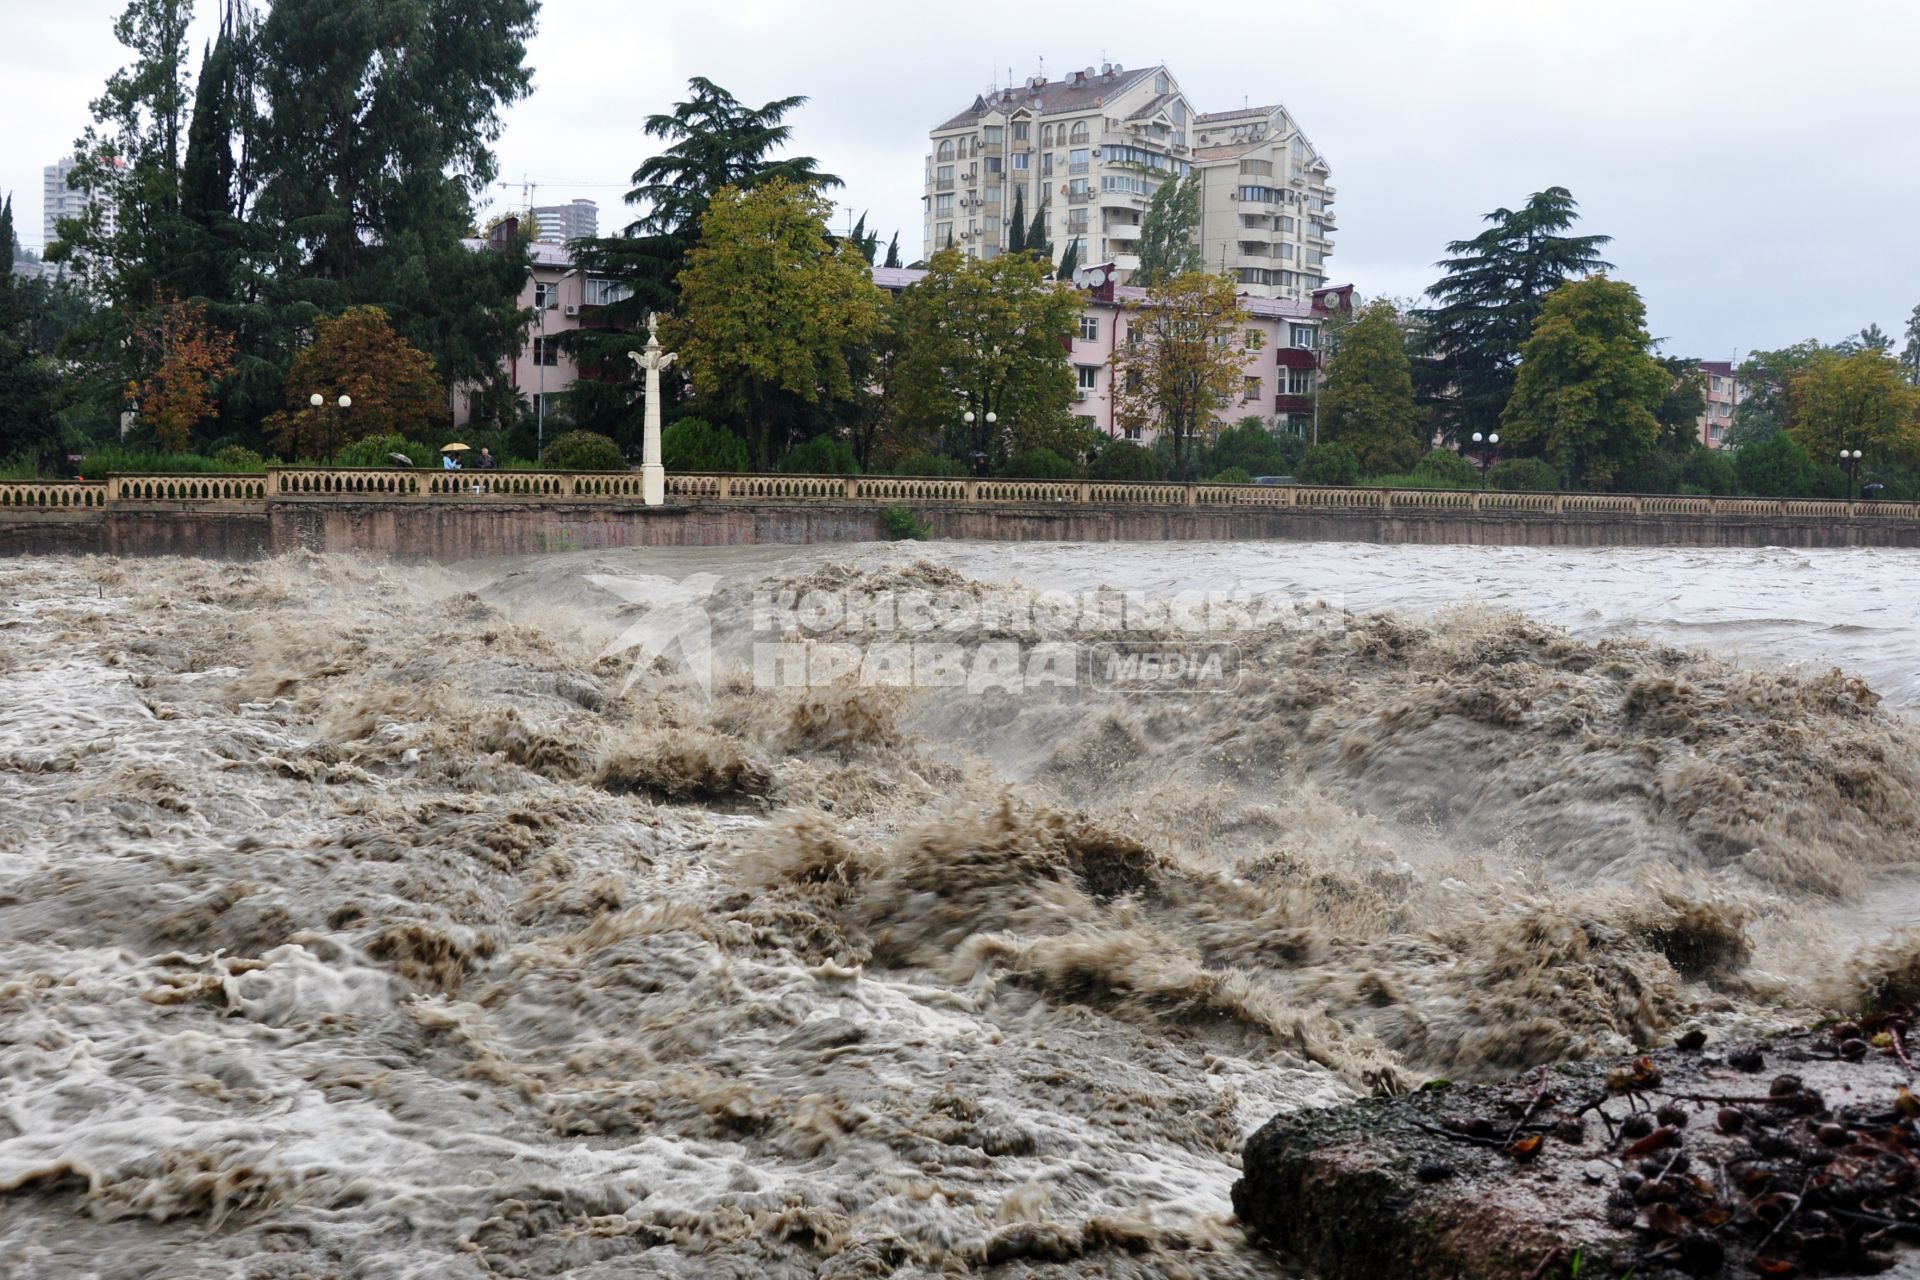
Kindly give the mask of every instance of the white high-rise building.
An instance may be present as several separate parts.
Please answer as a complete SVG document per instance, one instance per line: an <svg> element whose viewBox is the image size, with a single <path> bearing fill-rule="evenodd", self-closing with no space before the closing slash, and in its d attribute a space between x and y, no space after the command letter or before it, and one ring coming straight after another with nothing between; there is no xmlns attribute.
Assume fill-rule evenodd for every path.
<svg viewBox="0 0 1920 1280"><path fill-rule="evenodd" d="M563 246L574 239L592 238L597 235L597 203L591 199L577 198L564 205L539 206L531 209L538 226L536 238L539 242Z"/></svg>
<svg viewBox="0 0 1920 1280"><path fill-rule="evenodd" d="M1334 224L1329 166L1283 106L1265 106L1212 114L1196 113L1166 66L1132 70L1110 64L1051 81L1042 77L976 97L970 107L932 130L926 161L923 240L926 257L950 244L970 256L992 257L1006 248L1016 202L1030 226L1037 212L1056 259L1076 240L1081 264L1113 261L1124 277L1138 268L1141 223L1152 196L1164 180L1198 173L1201 180L1200 250L1206 267L1228 271L1248 295L1309 300L1326 281Z"/></svg>
<svg viewBox="0 0 1920 1280"><path fill-rule="evenodd" d="M110 235L115 225L115 211L111 203L96 200L91 192L72 188L69 184L71 175L76 167L75 159L69 156L43 169L43 248L58 239L58 223L61 219L80 217L91 204L100 203L105 228Z"/></svg>

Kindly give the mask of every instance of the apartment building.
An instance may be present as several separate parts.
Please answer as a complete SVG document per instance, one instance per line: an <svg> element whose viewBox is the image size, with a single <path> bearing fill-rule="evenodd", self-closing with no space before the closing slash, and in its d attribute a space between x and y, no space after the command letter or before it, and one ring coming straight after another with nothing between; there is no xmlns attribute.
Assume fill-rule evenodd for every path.
<svg viewBox="0 0 1920 1280"><path fill-rule="evenodd" d="M519 296L519 305L532 311L525 345L508 366L512 385L519 390L537 415L545 398L549 415L553 412L552 398L567 390L583 374L559 342L562 335L573 330L595 327L600 308L632 295L624 285L576 268L566 245L535 241L529 247L533 269ZM518 233L518 219L506 217L485 237L462 241L468 249L478 252L489 251L507 243ZM461 426L471 418L470 387L456 387L453 396L454 423Z"/></svg>
<svg viewBox="0 0 1920 1280"><path fill-rule="evenodd" d="M1241 392L1218 410L1216 427L1251 416L1263 418L1271 430L1305 436L1311 433L1324 327L1336 313L1352 314L1352 285L1319 287L1303 299L1243 295L1240 300L1248 315ZM1112 394L1114 353L1128 340L1129 306L1136 306L1147 297L1146 290L1118 283L1118 265L1110 262L1079 270L1072 285L1081 295L1081 311L1069 354L1077 384L1073 411L1100 433L1150 444L1157 438L1153 430L1128 430L1117 423ZM875 285L898 293L918 282L927 272L909 268L874 268Z"/></svg>
<svg viewBox="0 0 1920 1280"><path fill-rule="evenodd" d="M565 204L534 207L531 211L537 225L536 240L541 243L564 245L576 239L597 237L597 203L592 199L577 198Z"/></svg>
<svg viewBox="0 0 1920 1280"><path fill-rule="evenodd" d="M110 202L96 200L91 192L71 187L70 181L77 161L70 155L43 169L43 221L42 248L58 239L58 224L61 219L81 217L92 204L100 203L104 227L110 236L114 231L116 218L114 207Z"/></svg>
<svg viewBox="0 0 1920 1280"><path fill-rule="evenodd" d="M1744 397L1732 361L1700 361L1699 366L1705 385L1706 409L1699 420L1700 440L1707 448L1725 448L1725 438L1731 431L1739 404Z"/></svg>
<svg viewBox="0 0 1920 1280"><path fill-rule="evenodd" d="M1325 283L1334 223L1329 167L1283 106L1267 106L1210 114L1196 113L1169 69L1160 65L1135 70L1111 63L1052 80L1037 76L1017 88L995 89L931 131L925 166L923 257L951 245L971 257L991 258L1006 248L1017 203L1029 225L1037 212L1057 258L1076 241L1081 262L1113 262L1124 278L1138 269L1141 225L1152 197L1164 181L1199 174L1202 194L1201 250L1207 267L1229 272L1250 296L1308 301Z"/></svg>

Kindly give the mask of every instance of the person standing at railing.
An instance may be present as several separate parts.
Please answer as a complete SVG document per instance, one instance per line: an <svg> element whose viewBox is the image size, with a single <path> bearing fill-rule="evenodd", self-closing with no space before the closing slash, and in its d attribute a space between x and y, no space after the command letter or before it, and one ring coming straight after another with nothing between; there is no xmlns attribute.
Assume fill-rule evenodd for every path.
<svg viewBox="0 0 1920 1280"><path fill-rule="evenodd" d="M452 452L443 453L443 469L448 471L461 469L461 465L456 456Z"/></svg>

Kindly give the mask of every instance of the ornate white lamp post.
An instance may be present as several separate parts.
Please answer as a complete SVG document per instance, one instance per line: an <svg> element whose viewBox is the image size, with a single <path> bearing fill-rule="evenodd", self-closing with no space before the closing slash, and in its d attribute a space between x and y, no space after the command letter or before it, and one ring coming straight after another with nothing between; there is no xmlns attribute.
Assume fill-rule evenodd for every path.
<svg viewBox="0 0 1920 1280"><path fill-rule="evenodd" d="M661 441L660 372L674 364L678 353L663 352L658 339L658 315L653 313L648 320L649 339L644 352L629 352L630 357L645 374L644 383L646 400L643 436L642 492L645 505L662 505L664 501L664 472Z"/></svg>

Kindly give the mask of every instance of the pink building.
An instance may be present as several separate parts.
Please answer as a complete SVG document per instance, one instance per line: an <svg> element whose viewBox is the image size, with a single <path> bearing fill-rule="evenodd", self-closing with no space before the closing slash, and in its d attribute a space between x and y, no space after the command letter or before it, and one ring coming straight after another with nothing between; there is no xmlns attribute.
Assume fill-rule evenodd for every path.
<svg viewBox="0 0 1920 1280"><path fill-rule="evenodd" d="M1700 361L1699 367L1705 383L1706 411L1699 420L1700 440L1703 445L1715 449L1725 447L1725 439L1735 422L1737 408L1743 397L1733 363L1729 361Z"/></svg>
<svg viewBox="0 0 1920 1280"><path fill-rule="evenodd" d="M1241 295L1240 302L1249 315L1242 394L1221 411L1217 425L1226 425L1250 415L1264 419L1271 430L1306 435L1311 431L1321 338L1326 322L1336 313L1351 314L1353 285L1338 285L1313 290L1310 301ZM1116 266L1108 262L1083 269L1075 276L1084 301L1070 355L1078 383L1074 411L1103 433L1151 444L1157 434L1150 430L1130 432L1116 423L1112 395L1113 353L1126 340L1127 306L1145 300L1146 289L1113 284ZM926 271L898 268L874 268L875 284L897 293L923 278Z"/></svg>
<svg viewBox="0 0 1920 1280"><path fill-rule="evenodd" d="M549 417L553 411L552 398L567 390L581 374L559 342L560 336L572 330L595 327L595 317L602 307L630 296L630 290L599 275L576 270L567 246L536 242L528 246L533 269L519 296L519 306L533 310L525 345L509 365L512 385L522 393L537 416L544 402ZM517 219L504 219L487 238L464 240L468 249L487 252L518 232ZM469 388L456 388L453 399L455 426L464 425L471 417Z"/></svg>

